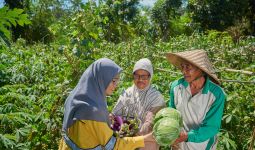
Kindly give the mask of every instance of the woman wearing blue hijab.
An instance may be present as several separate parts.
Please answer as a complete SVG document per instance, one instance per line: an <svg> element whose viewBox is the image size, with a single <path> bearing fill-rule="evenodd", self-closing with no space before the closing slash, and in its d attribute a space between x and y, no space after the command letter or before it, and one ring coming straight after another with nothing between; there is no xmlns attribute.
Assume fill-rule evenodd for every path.
<svg viewBox="0 0 255 150"><path fill-rule="evenodd" d="M148 134L144 136L120 138L113 137L113 132L108 125L110 124L109 117L109 113L107 107L106 96L111 95L116 88L119 80L119 75L122 70L120 67L111 60L106 58L103 58L96 61L89 66L83 74L77 85L67 98L65 104L65 108L63 124L63 137L61 141L59 146L59 150L69 150L67 149L80 150L84 149L91 150L99 150L103 149L110 150L115 150L119 149L124 150L130 150L141 147L144 147L144 141L154 141L152 134Z"/></svg>

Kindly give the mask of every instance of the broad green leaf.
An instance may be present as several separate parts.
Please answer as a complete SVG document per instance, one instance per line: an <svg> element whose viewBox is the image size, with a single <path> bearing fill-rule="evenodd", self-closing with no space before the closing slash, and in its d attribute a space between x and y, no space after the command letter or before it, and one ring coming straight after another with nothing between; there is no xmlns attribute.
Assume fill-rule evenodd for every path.
<svg viewBox="0 0 255 150"><path fill-rule="evenodd" d="M23 20L17 20L17 21L20 26L24 26L24 24Z"/></svg>
<svg viewBox="0 0 255 150"><path fill-rule="evenodd" d="M80 31L74 30L71 34L73 35L71 36L76 36L79 32Z"/></svg>
<svg viewBox="0 0 255 150"><path fill-rule="evenodd" d="M11 35L9 30L7 30L4 26L0 24L0 31L2 31L6 37L10 39Z"/></svg>
<svg viewBox="0 0 255 150"><path fill-rule="evenodd" d="M9 134L5 134L4 136L9 139L12 140L16 141L16 137L13 135Z"/></svg>
<svg viewBox="0 0 255 150"><path fill-rule="evenodd" d="M18 18L19 14L16 12L12 10L9 10L6 15L8 18Z"/></svg>
<svg viewBox="0 0 255 150"><path fill-rule="evenodd" d="M8 22L4 22L3 24L9 27L11 27L11 24ZM1 20L0 19L0 21L1 21Z"/></svg>
<svg viewBox="0 0 255 150"><path fill-rule="evenodd" d="M98 39L98 35L95 33L91 32L88 34L96 40Z"/></svg>
<svg viewBox="0 0 255 150"><path fill-rule="evenodd" d="M229 123L232 119L232 115L229 115L226 119L226 123Z"/></svg>
<svg viewBox="0 0 255 150"><path fill-rule="evenodd" d="M11 18L8 18L8 22L9 20L12 24L13 25L16 27L17 23L16 23L15 19Z"/></svg>
<svg viewBox="0 0 255 150"><path fill-rule="evenodd" d="M21 14L25 11L22 9L14 8L13 11L18 14Z"/></svg>

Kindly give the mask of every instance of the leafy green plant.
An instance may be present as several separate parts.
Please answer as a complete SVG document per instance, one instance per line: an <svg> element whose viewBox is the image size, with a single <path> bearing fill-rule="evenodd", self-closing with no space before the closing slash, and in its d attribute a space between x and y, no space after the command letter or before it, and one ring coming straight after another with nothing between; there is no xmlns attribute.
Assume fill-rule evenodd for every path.
<svg viewBox="0 0 255 150"><path fill-rule="evenodd" d="M6 36L9 40L11 37L11 33L9 29L12 25L16 27L18 23L18 25L23 26L31 23L32 22L28 19L28 15L23 13L23 10L21 9L14 8L13 10L9 10L9 8L7 7L4 7L0 8L0 33L4 33L2 34L4 35L0 34L1 37Z"/></svg>
<svg viewBox="0 0 255 150"><path fill-rule="evenodd" d="M169 85L172 81L181 77L181 73L177 69L170 65L164 56L165 52L175 52L182 51L186 49L205 49L216 68L223 87L227 95L222 122L222 129L219 135L218 149L247 149L251 142L251 130L254 125L254 103L255 89L252 85L255 81L254 74L244 74L240 72L230 72L226 70L228 68L255 72L254 37L249 37L242 39L237 43L233 42L231 37L225 32L210 31L206 34L193 33L190 37L183 35L172 38L167 42L160 41L156 42L144 37L135 38L127 42L121 42L117 44L100 40L95 44L87 47L78 41L73 43L54 43L47 45L39 43L32 45L28 45L24 40L20 39L9 48L4 46L0 45L0 136L0 149L57 149L61 134L64 102L69 93L77 83L84 70L95 60L102 57L107 57L113 60L123 68L121 76L121 83L115 93L111 96L107 97L108 108L110 112L119 96L124 89L132 85L132 71L134 63L141 58L146 57L152 61L154 68L154 75L152 80L153 86L157 88L164 96L166 102L169 102ZM77 55L74 51L75 46L81 48L81 55ZM85 37L81 33L78 37ZM235 81L232 82L226 81L230 79ZM72 39L67 37L67 41Z"/></svg>

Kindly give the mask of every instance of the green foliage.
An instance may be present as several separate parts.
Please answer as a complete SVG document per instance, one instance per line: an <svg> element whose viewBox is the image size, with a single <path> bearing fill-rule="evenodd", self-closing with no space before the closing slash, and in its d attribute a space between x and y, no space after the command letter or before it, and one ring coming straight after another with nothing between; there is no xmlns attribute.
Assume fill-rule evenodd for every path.
<svg viewBox="0 0 255 150"><path fill-rule="evenodd" d="M134 37L135 33L134 30L135 30L133 25L132 27L132 23L137 24L135 23L134 22L136 17L138 13L138 9L137 4L138 6L138 0L128 0L130 1L122 0L115 1L109 0L105 0L105 1L99 4L100 10L100 16L102 20L100 24L100 28L101 26L103 31L104 37L104 39L108 41L117 43L121 41L126 41Z"/></svg>
<svg viewBox="0 0 255 150"><path fill-rule="evenodd" d="M255 38L251 36L243 36L254 32L252 21L254 20L254 7L250 0L219 1L215 0L210 1L188 0L188 12L182 1L166 0L158 0L152 8L138 6L138 0L122 0L114 1L110 0L90 1L84 4L81 0L74 0L70 2L65 0L53 1L49 0L27 1L17 1L14 5L18 7L11 10L6 7L0 8L0 136L0 149L57 149L61 131L64 100L77 83L84 70L95 60L102 57L107 57L113 60L125 70L121 75L122 82L116 92L111 96L107 98L108 108L110 112L118 98L124 89L132 85L132 71L134 63L141 58L146 57L152 61L154 67L153 86L163 94L167 103L169 99L169 84L181 76L180 72L166 61L164 52L176 52L188 49L205 49L208 53L216 68L220 79L248 81L247 83L229 82L222 81L222 85L228 97L226 102L222 124L222 129L219 135L218 149L248 149L251 142L251 135L255 117L254 106L255 89L253 85L255 81L254 74L250 75L239 73L227 72L226 68L255 72L254 60ZM12 36L17 30L24 34L17 34L17 38L24 36L25 40L19 39L8 48L4 43L10 43ZM204 30L204 33L196 33L194 29L200 31ZM48 44L34 43L36 40ZM23 30L17 27L27 25ZM223 32L218 31L228 29ZM27 45L33 43L35 45ZM17 9L23 7L24 9Z"/></svg>
<svg viewBox="0 0 255 150"><path fill-rule="evenodd" d="M155 4L151 11L152 12L151 17L151 19L155 22L156 26L157 29L157 26L159 31L158 35L160 38L161 36L163 40L168 40L170 37L170 35L174 35L174 31L173 30L177 28L174 28L174 21L176 24L177 20L176 19L180 17L181 14L177 11L180 9L182 3L180 0L176 1L172 0L157 0Z"/></svg>
<svg viewBox="0 0 255 150"><path fill-rule="evenodd" d="M87 18L83 18L87 14L92 12L96 14L100 9L93 10L87 9L95 6L90 4L83 7L80 11L81 16L77 16L71 25L64 27L76 32L64 33L68 36L60 42L56 42L48 45L38 44L28 46L25 40L20 39L9 48L0 44L0 122L1 126L0 131L0 149L57 149L58 143L61 137L61 130L63 114L63 108L64 102L67 96L77 83L84 70L95 60L102 57L107 57L113 60L123 68L124 70L121 76L122 81L117 91L111 96L107 98L110 111L123 90L132 84L132 72L133 66L138 59L145 57L151 59L154 67L153 85L164 95L165 101L169 101L169 84L181 76L179 71L167 62L164 56L164 52L175 52L182 51L186 49L205 49L217 69L218 73L220 79L242 80L246 81L255 82L254 75L249 75L223 71L227 68L255 72L254 37L246 37L235 44L228 32L219 32L211 29L207 34L202 34L194 33L190 36L181 35L173 37L167 42L158 41L158 42L153 41L146 37L141 37L135 38L127 42L121 42L117 44L102 40L100 36L96 38L89 33L94 33L100 35L99 29L95 26L100 18L92 15ZM222 85L228 97L226 102L219 140L218 149L247 149L251 141L251 130L254 125L254 102L255 90L251 83L225 82L223 80ZM93 19L95 24L90 25L91 30L85 30ZM60 32L59 27L64 24L60 24L53 29L57 32ZM85 38L88 42L82 43Z"/></svg>
<svg viewBox="0 0 255 150"><path fill-rule="evenodd" d="M200 24L202 30L213 29L217 30L222 31L228 27L234 25L235 21L240 20L249 14L249 7L253 7L251 6L252 4L247 0L240 1L238 0L230 0L232 1L226 0L220 0L222 1L216 0L205 1L197 0L190 0L188 4L188 11L189 11L194 22Z"/></svg>
<svg viewBox="0 0 255 150"><path fill-rule="evenodd" d="M222 31L227 29L236 43L244 35L250 35L254 34L254 12L255 8L251 0L246 0L242 1L238 0L221 0L206 1L194 0L187 1L175 0L158 0L152 8L139 5L139 0L104 0L96 1L90 0L85 2L81 0L74 0L70 1L64 0L59 0L55 1L49 0L38 0L34 1L26 0L5 0L6 5L17 10L21 7L28 16L22 16L20 22L14 21L15 26L9 21L1 22L0 31L1 41L9 41L3 37L12 33L12 39L15 41L22 36L30 44L37 42L41 42L45 43L56 42L63 44L75 40L81 41L92 44L94 39L105 40L111 42L118 43L131 40L137 36L151 38L158 41L159 40L167 41L172 37L183 34L187 35L191 35L194 30L202 31L213 30L217 30ZM22 27L18 24L25 24L24 18L29 18L31 22L30 25ZM74 37L74 39L69 38L74 35L83 37Z"/></svg>
<svg viewBox="0 0 255 150"><path fill-rule="evenodd" d="M31 47L27 46L24 40L20 40L10 48L2 47L0 50L1 71L0 104L0 125L1 123L0 136L1 140L0 145L0 149L57 149L61 128L63 113L62 107L65 99L70 91L77 82L81 74L91 61L92 57L85 58L86 62L80 63L77 58L67 46L63 51L59 51L58 46L54 45L49 46L38 44Z"/></svg>
<svg viewBox="0 0 255 150"><path fill-rule="evenodd" d="M29 27L25 28L23 32L21 37L25 39L30 43L39 42L48 43L53 41L54 39L54 35L50 32L49 27L56 22L64 20L69 12L63 9L65 8L64 4L64 0L53 0L55 1L49 0L38 0L36 1L31 1L27 11L30 15L31 20L32 24Z"/></svg>
<svg viewBox="0 0 255 150"><path fill-rule="evenodd" d="M9 29L13 26L15 27L18 25L23 26L31 23L32 22L28 19L28 15L23 13L23 10L21 9L14 8L13 10L9 10L9 8L7 7L4 7L0 8L0 33L3 33L3 35L7 37L10 41L11 37L11 33ZM1 36L2 39L2 34Z"/></svg>

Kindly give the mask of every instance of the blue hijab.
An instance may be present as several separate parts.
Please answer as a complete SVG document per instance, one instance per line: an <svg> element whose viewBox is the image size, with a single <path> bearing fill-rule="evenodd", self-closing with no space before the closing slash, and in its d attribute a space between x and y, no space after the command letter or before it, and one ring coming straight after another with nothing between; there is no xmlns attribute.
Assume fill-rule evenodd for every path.
<svg viewBox="0 0 255 150"><path fill-rule="evenodd" d="M106 95L105 91L108 86L112 80L116 75L122 71L122 70L116 63L109 59L105 58L101 58L90 65L83 74L78 83L66 100L65 104L65 108L63 124L63 131L67 131L67 130L75 121L80 120L92 120L101 122L105 122L109 124L109 120L108 117L109 113L107 109Z"/></svg>

